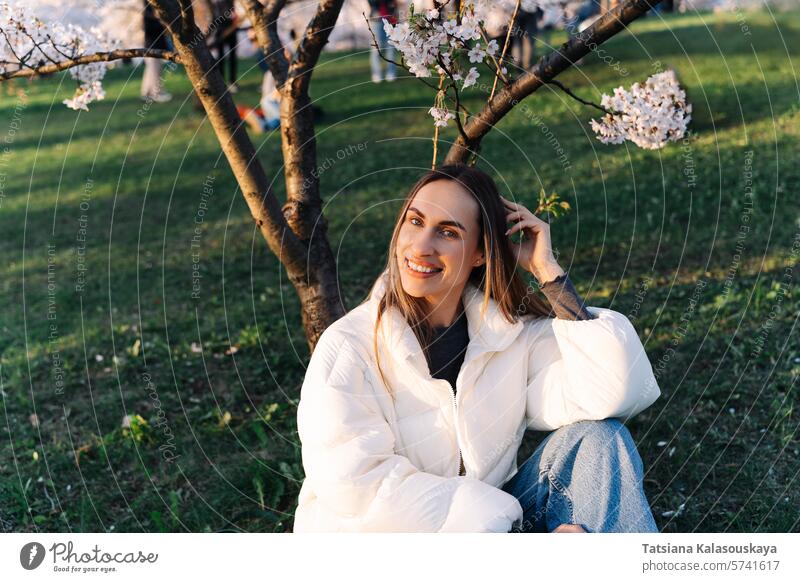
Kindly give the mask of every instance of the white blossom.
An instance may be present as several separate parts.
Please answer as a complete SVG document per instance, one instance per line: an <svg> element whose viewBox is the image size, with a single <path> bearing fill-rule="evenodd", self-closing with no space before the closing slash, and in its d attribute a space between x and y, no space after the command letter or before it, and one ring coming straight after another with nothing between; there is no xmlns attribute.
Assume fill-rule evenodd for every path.
<svg viewBox="0 0 800 582"><path fill-rule="evenodd" d="M476 43L476 45L468 52L468 56L470 63L479 63L483 61L485 57L486 53L481 47L480 43Z"/></svg>
<svg viewBox="0 0 800 582"><path fill-rule="evenodd" d="M396 25L392 25L387 19L383 19L384 30L389 40L393 43L400 43L405 41L408 37L410 32L410 28L408 22L399 23Z"/></svg>
<svg viewBox="0 0 800 582"><path fill-rule="evenodd" d="M11 5L4 1L0 5L0 29L2 36L0 43L0 73L10 73L25 68L61 62L90 54L112 50L117 47L115 43L107 39L98 28L85 29L79 26L57 22L47 23L27 13L24 5ZM87 104L105 98L105 93L101 83L110 64L97 62L70 68L70 76L79 83L73 98L64 100L65 105L73 109L88 109Z"/></svg>
<svg viewBox="0 0 800 582"><path fill-rule="evenodd" d="M105 92L100 81L93 81L90 83L82 83L78 88L74 96L70 99L66 99L62 102L68 107L75 110L83 110L88 111L87 105L91 102L104 99Z"/></svg>
<svg viewBox="0 0 800 582"><path fill-rule="evenodd" d="M476 67L471 67L468 73L464 79L463 86L465 88L475 84L479 76Z"/></svg>
<svg viewBox="0 0 800 582"><path fill-rule="evenodd" d="M440 55L442 61L444 65L449 67L451 64L451 53L449 52L442 52Z"/></svg>
<svg viewBox="0 0 800 582"><path fill-rule="evenodd" d="M474 84L475 74L469 75L466 70L470 65L484 63L488 56L487 48L497 53L498 47L496 40L487 46L475 41L482 39L482 23L492 4L485 0L464 1L459 18L451 17L436 9L431 9L420 12L412 11L408 21L394 25L384 19L383 24L389 42L402 54L405 67L417 77L429 77L433 75L444 75L455 81L471 80L463 88Z"/></svg>
<svg viewBox="0 0 800 582"><path fill-rule="evenodd" d="M438 127L447 127L448 123L448 120L456 118L453 113L442 107L431 107L429 110L430 115L434 118L434 125Z"/></svg>
<svg viewBox="0 0 800 582"><path fill-rule="evenodd" d="M481 38L480 29L480 22L477 18L468 16L463 16L461 25L455 30L455 35L465 41L473 40L477 40Z"/></svg>
<svg viewBox="0 0 800 582"><path fill-rule="evenodd" d="M692 106L687 101L684 90L680 87L675 72L669 70L649 77L644 84L635 83L629 91L621 87L616 88L612 95L602 95L601 105L614 113L603 116L599 121L591 120L591 126L603 144L622 144L626 139L640 147L653 150L663 148L668 142L683 139L691 116Z"/></svg>

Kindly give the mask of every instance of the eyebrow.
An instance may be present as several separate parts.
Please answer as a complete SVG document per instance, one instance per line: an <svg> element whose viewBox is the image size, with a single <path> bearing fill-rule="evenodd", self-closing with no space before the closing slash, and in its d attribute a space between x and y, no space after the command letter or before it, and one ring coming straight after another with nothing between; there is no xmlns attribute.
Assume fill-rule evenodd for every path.
<svg viewBox="0 0 800 582"><path fill-rule="evenodd" d="M456 227L460 229L465 232L467 229L460 223L456 221L448 220L446 221L442 221L438 224L445 226L451 226ZM425 215L416 208L414 207L409 207L408 210L418 214L421 218L425 219Z"/></svg>

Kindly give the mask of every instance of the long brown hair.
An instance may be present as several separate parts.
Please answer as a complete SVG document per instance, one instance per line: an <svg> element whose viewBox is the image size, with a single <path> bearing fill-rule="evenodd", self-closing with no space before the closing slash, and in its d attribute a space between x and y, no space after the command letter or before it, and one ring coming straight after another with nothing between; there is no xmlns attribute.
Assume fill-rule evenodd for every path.
<svg viewBox="0 0 800 582"><path fill-rule="evenodd" d="M397 307L415 334L426 354L433 335L425 300L408 295L403 289L396 257L396 247L400 230L411 202L422 187L437 180L452 180L457 182L478 201L480 233L478 239L482 245L485 260L482 265L473 267L468 280L483 292L484 299L481 313L485 314L490 298L496 301L502 313L511 324L526 315L552 317L550 308L544 300L528 291L528 287L516 269L516 259L504 234L507 229L506 213L497 188L492 178L480 169L463 164L442 166L426 172L411 188L399 213L390 242L387 261L388 280L386 284L386 290L379 303L373 336L373 347L379 372L384 383L389 389L381 367L378 349L378 333L384 313L392 307Z"/></svg>

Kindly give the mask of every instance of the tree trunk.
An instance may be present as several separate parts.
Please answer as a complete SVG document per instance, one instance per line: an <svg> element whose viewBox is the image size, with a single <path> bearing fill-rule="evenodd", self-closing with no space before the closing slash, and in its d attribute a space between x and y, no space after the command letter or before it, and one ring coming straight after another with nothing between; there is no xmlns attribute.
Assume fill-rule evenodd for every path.
<svg viewBox="0 0 800 582"><path fill-rule="evenodd" d="M334 256L325 235L326 230L317 206L316 213L313 204L303 204L293 201L282 210L270 187L270 183L227 89L201 34L191 18L171 10L174 6L164 0L154 0L154 5L162 21L168 24L175 46L189 78L204 108L247 203L256 224L271 250L283 264L300 300L303 324L310 350L314 348L323 330L346 312L339 293ZM296 183L299 174L316 162L314 141L304 144L295 141L296 147L284 145L284 156L296 160L290 167L287 158L286 173ZM282 131L292 133L292 110L282 122Z"/></svg>
<svg viewBox="0 0 800 582"><path fill-rule="evenodd" d="M191 0L147 0L171 33L177 52L131 49L83 55L60 63L28 65L18 70L0 74L0 80L62 70L87 63L109 61L132 56L150 56L170 59L183 64L247 203L256 225L271 250L284 266L300 300L303 326L311 351L327 327L347 311L340 295L334 256L327 239L327 224L323 216L318 177L314 120L308 89L314 68L340 13L343 0L320 0L317 10L293 55L285 55L277 34L277 18L288 0L242 0L253 23L257 38L281 93L281 137L287 200L282 208L270 187L270 183L205 42L205 38L195 23ZM534 71L524 74L496 94L464 127L464 131L451 146L444 163L464 162L471 156L485 135L518 103L621 30L662 0L624 0L581 33L577 34L557 50L540 59Z"/></svg>

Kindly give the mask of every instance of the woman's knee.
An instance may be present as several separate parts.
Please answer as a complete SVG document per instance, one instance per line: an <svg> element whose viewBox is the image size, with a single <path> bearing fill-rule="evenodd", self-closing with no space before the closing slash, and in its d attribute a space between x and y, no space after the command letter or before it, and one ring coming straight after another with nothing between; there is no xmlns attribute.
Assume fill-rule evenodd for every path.
<svg viewBox="0 0 800 582"><path fill-rule="evenodd" d="M570 440L580 440L582 444L590 446L605 446L617 439L632 440L630 433L626 427L618 419L605 419L601 420L583 420L558 429L566 432L565 436Z"/></svg>
<svg viewBox="0 0 800 582"><path fill-rule="evenodd" d="M562 438L562 445L570 449L577 446L584 457L587 453L591 458L599 458L607 455L633 457L636 461L640 462L632 436L623 423L616 419L606 419L602 420L587 420L578 422L558 429L565 432Z"/></svg>
<svg viewBox="0 0 800 582"><path fill-rule="evenodd" d="M622 471L623 474L628 473L632 476L639 477L643 471L643 464L630 431L617 419L606 419L595 421L586 421L582 429L580 444L581 453L584 458L588 456L595 459L605 458L619 469L624 465L628 467L629 471Z"/></svg>

